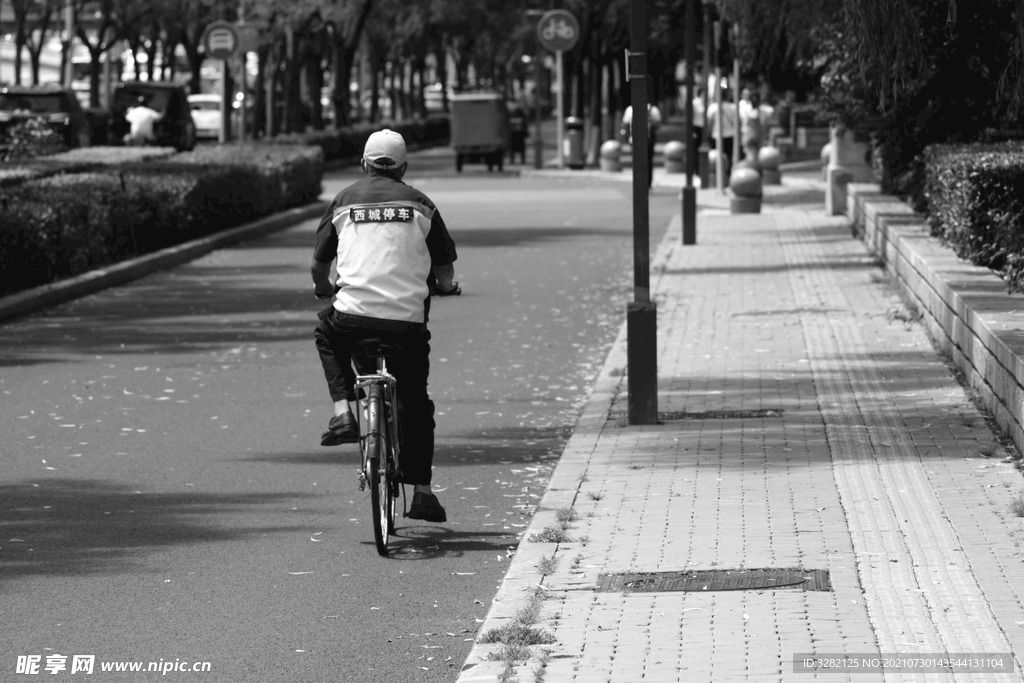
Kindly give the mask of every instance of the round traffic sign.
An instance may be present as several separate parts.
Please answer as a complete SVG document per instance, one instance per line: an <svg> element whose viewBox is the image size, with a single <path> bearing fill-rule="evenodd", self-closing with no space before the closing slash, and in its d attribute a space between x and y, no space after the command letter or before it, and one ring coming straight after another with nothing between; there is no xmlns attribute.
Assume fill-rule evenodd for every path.
<svg viewBox="0 0 1024 683"><path fill-rule="evenodd" d="M538 38L542 46L553 52L563 52L571 50L579 40L580 34L580 26L574 15L566 10L556 9L545 13L540 20L537 28Z"/></svg>
<svg viewBox="0 0 1024 683"><path fill-rule="evenodd" d="M226 21L215 21L208 26L203 37L203 44L205 48L207 58L223 60L229 59L238 52L241 42L241 34L235 25Z"/></svg>

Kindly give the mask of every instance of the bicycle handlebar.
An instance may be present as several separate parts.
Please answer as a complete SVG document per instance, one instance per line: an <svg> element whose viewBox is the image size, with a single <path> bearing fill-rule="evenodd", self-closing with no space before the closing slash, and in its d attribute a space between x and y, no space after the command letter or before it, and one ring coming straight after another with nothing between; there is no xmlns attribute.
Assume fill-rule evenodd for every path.
<svg viewBox="0 0 1024 683"><path fill-rule="evenodd" d="M440 297L459 296L462 292L461 288L457 282L453 282L454 288L446 292L439 289L435 287L435 296Z"/></svg>
<svg viewBox="0 0 1024 683"><path fill-rule="evenodd" d="M435 287L434 290L434 296L440 297L459 296L463 292L457 282L453 282L454 286L452 290L447 291L443 291ZM331 300L340 288L335 287L335 292L328 296L321 296L314 294L318 300Z"/></svg>

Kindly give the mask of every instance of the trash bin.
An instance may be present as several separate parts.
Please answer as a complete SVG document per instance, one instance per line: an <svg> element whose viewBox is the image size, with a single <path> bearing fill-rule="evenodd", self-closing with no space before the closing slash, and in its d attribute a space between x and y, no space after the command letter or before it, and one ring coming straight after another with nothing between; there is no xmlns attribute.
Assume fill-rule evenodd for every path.
<svg viewBox="0 0 1024 683"><path fill-rule="evenodd" d="M566 119L565 124L566 135L563 144L563 153L565 165L569 168L574 169L583 169L585 165L584 150L584 125L582 120L571 116Z"/></svg>

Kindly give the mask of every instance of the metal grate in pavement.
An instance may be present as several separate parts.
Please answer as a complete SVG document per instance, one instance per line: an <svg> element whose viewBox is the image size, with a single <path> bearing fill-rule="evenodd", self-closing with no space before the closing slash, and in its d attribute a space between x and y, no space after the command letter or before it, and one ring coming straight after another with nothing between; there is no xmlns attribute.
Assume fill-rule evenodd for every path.
<svg viewBox="0 0 1024 683"><path fill-rule="evenodd" d="M658 412L658 418L659 424L667 421L690 420L748 419L757 419L781 417L783 413L783 409L760 409L756 410L731 410ZM626 412L613 410L608 413L608 421L624 421L626 417Z"/></svg>
<svg viewBox="0 0 1024 683"><path fill-rule="evenodd" d="M663 421L678 420L703 420L726 419L741 419L781 417L783 411L779 409L760 409L758 410L731 410L688 412L684 411L678 412L658 412L658 418Z"/></svg>
<svg viewBox="0 0 1024 683"><path fill-rule="evenodd" d="M684 571L647 573L601 574L595 592L693 592L747 590L765 590L783 588L801 589L805 591L832 591L828 570L815 570L764 568L761 569Z"/></svg>

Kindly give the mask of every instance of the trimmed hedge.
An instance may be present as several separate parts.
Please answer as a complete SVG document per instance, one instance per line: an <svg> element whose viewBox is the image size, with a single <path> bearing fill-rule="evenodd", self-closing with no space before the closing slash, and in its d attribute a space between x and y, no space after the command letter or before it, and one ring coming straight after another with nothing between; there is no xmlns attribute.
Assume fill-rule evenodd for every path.
<svg viewBox="0 0 1024 683"><path fill-rule="evenodd" d="M435 116L424 119L384 122L377 124L358 124L340 129L281 135L264 141L273 144L304 145L319 147L322 151L326 162L357 158L361 155L367 139L373 132L386 128L396 131L402 135L408 146L428 145L447 142L450 137L450 128L448 116Z"/></svg>
<svg viewBox="0 0 1024 683"><path fill-rule="evenodd" d="M0 193L0 271L6 275L0 283L0 295L32 287L224 229L285 209L314 201L320 196L323 170L322 155L317 148L250 144L207 148L157 161L139 162L86 173L69 173L27 180Z"/></svg>
<svg viewBox="0 0 1024 683"><path fill-rule="evenodd" d="M0 295L16 292L251 221L283 209L315 201L320 196L324 162L358 159L370 133L386 127L401 133L411 147L443 143L449 139L449 119L443 116L408 121L358 125L338 130L286 135L258 142L195 148L192 152L177 154L165 148L94 147L0 165L0 283Z"/></svg>
<svg viewBox="0 0 1024 683"><path fill-rule="evenodd" d="M924 171L924 194L931 233L950 245L957 255L974 264L996 270L1006 282L1011 292L1024 292L1024 142L965 145L936 145L927 148L922 156Z"/></svg>
<svg viewBox="0 0 1024 683"><path fill-rule="evenodd" d="M12 186L29 179L46 177L62 173L82 173L95 171L107 166L120 165L167 157L176 153L175 148L165 147L90 147L71 150L61 153L24 159L14 162L0 163L0 188Z"/></svg>
<svg viewBox="0 0 1024 683"><path fill-rule="evenodd" d="M68 149L63 137L57 133L43 120L37 117L33 117L13 123L0 137L0 161L4 162L34 157L41 155L54 154Z"/></svg>

